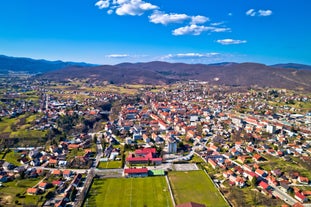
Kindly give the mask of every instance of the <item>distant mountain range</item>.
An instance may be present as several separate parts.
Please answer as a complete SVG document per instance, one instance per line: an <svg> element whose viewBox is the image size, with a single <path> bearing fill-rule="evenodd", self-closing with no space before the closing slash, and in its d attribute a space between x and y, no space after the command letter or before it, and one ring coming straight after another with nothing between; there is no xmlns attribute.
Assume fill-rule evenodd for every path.
<svg viewBox="0 0 311 207"><path fill-rule="evenodd" d="M104 65L100 66L84 63L80 63L56 61L36 60L25 58L15 58L4 56L0 56L0 72L3 68L15 71L29 71L33 73L38 72L43 72L36 78L63 81L67 81L70 79L88 79L92 82L101 82L106 81L117 84L129 83L146 84L162 84L173 83L177 81L193 80L206 81L213 84L217 84L239 86L252 86L256 85L262 87L270 87L294 89L303 89L311 92L311 66L291 63L287 64L280 64L269 66L263 64L253 63L242 63L226 62L207 65L203 64L170 63L157 61L144 63L123 63L115 65Z"/></svg>
<svg viewBox="0 0 311 207"><path fill-rule="evenodd" d="M285 64L279 64L271 65L272 67L279 68L290 69L305 70L311 70L311 66L310 65L306 65L293 63L289 63Z"/></svg>
<svg viewBox="0 0 311 207"><path fill-rule="evenodd" d="M95 66L95 64L90 64L81 62L79 63L73 62L53 61L41 60L37 60L29 58L17 57L12 57L1 55L0 56L0 73L6 73L9 71L19 72L23 71L28 72L33 74L40 73L44 73L50 71L56 70L71 66L80 66L84 67L86 66L90 67L91 66Z"/></svg>
<svg viewBox="0 0 311 207"><path fill-rule="evenodd" d="M311 70L303 70L276 68L256 63L232 63L216 65L173 63L161 62L155 61L157 62L139 63L124 63L112 66L110 65L83 68L79 67L72 67L54 71L44 74L40 78L55 80L65 80L77 78L87 78L92 82L101 81L105 80L117 84L127 83L148 84L158 84L173 83L177 81L191 80L208 81L209 83L216 84L240 86L254 86L283 88L294 89L302 88L305 90L311 91Z"/></svg>

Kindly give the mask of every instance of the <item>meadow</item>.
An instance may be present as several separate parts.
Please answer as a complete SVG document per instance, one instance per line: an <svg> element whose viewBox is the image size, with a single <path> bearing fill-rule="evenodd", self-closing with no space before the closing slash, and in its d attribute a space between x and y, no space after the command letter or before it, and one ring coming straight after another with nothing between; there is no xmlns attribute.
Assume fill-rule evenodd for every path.
<svg viewBox="0 0 311 207"><path fill-rule="evenodd" d="M224 207L228 206L228 205L212 182L212 180L206 175L204 171L199 170L197 171L179 171L169 172L168 176L169 178L173 194L175 199L176 205L189 202L194 202L204 204L208 207Z"/></svg>
<svg viewBox="0 0 311 207"><path fill-rule="evenodd" d="M34 179L24 179L20 180L16 179L16 180L10 182L4 183L2 185L0 193L0 206L5 206L3 205L9 206L28 205L32 205L39 206L43 204L45 194L39 195L27 195L26 192L27 188L29 188L35 186L41 179L42 178L38 178Z"/></svg>
<svg viewBox="0 0 311 207"><path fill-rule="evenodd" d="M91 189L86 200L84 204L85 207L90 206L107 206L112 207L127 206L156 207L171 207L173 206L165 178L162 176L160 177L132 178L121 178L99 179L95 179Z"/></svg>

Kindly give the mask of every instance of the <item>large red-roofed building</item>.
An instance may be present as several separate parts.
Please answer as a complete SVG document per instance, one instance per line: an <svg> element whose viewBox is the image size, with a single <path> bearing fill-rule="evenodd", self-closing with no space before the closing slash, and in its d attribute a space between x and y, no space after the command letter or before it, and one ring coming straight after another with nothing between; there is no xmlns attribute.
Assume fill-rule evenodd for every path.
<svg viewBox="0 0 311 207"><path fill-rule="evenodd" d="M142 168L128 168L124 169L124 176L127 177L144 177L148 176L148 169L144 167Z"/></svg>
<svg viewBox="0 0 311 207"><path fill-rule="evenodd" d="M162 163L162 158L158 158L154 156L156 156L156 149L154 148L145 148L141 149L135 150L135 153L131 154L126 158L126 162L130 165L141 164L155 164L157 165Z"/></svg>

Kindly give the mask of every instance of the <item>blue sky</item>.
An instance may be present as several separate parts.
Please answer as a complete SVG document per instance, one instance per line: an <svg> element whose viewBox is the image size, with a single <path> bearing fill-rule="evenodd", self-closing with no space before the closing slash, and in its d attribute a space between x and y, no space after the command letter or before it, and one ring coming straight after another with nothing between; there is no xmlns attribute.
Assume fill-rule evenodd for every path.
<svg viewBox="0 0 311 207"><path fill-rule="evenodd" d="M305 0L55 0L51 1L43 0L2 0L0 6L0 53L5 55L40 59L74 61L81 61L100 64L116 64L122 62L143 62L156 60L174 62L201 63L212 63L228 61L241 62L258 62L268 64L293 62L307 64L311 64L311 0Z"/></svg>

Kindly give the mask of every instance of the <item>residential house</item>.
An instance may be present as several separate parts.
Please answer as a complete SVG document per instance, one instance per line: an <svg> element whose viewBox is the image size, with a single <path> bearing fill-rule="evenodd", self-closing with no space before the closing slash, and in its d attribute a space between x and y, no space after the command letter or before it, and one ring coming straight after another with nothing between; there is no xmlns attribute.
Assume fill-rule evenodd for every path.
<svg viewBox="0 0 311 207"><path fill-rule="evenodd" d="M247 158L250 158L247 156L238 156L237 159L237 161L243 164L245 163Z"/></svg>
<svg viewBox="0 0 311 207"><path fill-rule="evenodd" d="M61 170L57 169L56 169L52 171L52 175L57 176L61 176L62 174Z"/></svg>
<svg viewBox="0 0 311 207"><path fill-rule="evenodd" d="M39 189L37 188L28 188L27 190L27 194L30 195L37 195L39 193Z"/></svg>
<svg viewBox="0 0 311 207"><path fill-rule="evenodd" d="M256 169L255 172L256 174L263 177L267 176L267 174L264 170L258 169Z"/></svg>
<svg viewBox="0 0 311 207"><path fill-rule="evenodd" d="M257 179L258 175L252 171L244 171L243 175L244 177L249 179L249 181L252 181L253 179Z"/></svg>
<svg viewBox="0 0 311 207"><path fill-rule="evenodd" d="M69 179L73 174L71 170L64 170L63 172L63 176L65 179Z"/></svg>
<svg viewBox="0 0 311 207"><path fill-rule="evenodd" d="M235 181L235 185L241 188L245 186L246 184L246 183L245 179L239 176L238 176Z"/></svg>
<svg viewBox="0 0 311 207"><path fill-rule="evenodd" d="M6 171L12 170L16 167L14 165L8 162L4 162L2 166L5 172Z"/></svg>
<svg viewBox="0 0 311 207"><path fill-rule="evenodd" d="M306 196L305 196L300 192L296 192L294 197L299 201L303 203L307 201L308 200Z"/></svg>
<svg viewBox="0 0 311 207"><path fill-rule="evenodd" d="M262 156L258 154L254 154L253 156L253 160L257 162L264 161L265 160Z"/></svg>
<svg viewBox="0 0 311 207"><path fill-rule="evenodd" d="M217 165L216 162L212 159L210 158L209 157L208 162L214 169L218 166Z"/></svg>
<svg viewBox="0 0 311 207"><path fill-rule="evenodd" d="M258 185L259 187L265 190L269 190L271 188L268 183L267 183L263 181L261 181Z"/></svg>
<svg viewBox="0 0 311 207"><path fill-rule="evenodd" d="M300 176L299 175L297 180L299 180L297 181L303 184L307 184L305 185L309 184L309 179L306 177Z"/></svg>
<svg viewBox="0 0 311 207"><path fill-rule="evenodd" d="M78 173L80 174L77 174L74 178L72 182L72 186L77 187L78 187L80 183L82 178L82 174Z"/></svg>
<svg viewBox="0 0 311 207"><path fill-rule="evenodd" d="M56 167L57 165L57 160L55 159L50 158L49 161L49 167Z"/></svg>
<svg viewBox="0 0 311 207"><path fill-rule="evenodd" d="M279 187L284 193L288 193L286 192L290 191L291 188L290 187L288 184L289 183L283 182L278 183L280 184Z"/></svg>
<svg viewBox="0 0 311 207"><path fill-rule="evenodd" d="M0 182L3 183L8 182L9 179L7 175L0 175Z"/></svg>
<svg viewBox="0 0 311 207"><path fill-rule="evenodd" d="M49 184L45 182L41 182L40 184L39 182L38 188L42 190L43 191L44 191L48 188Z"/></svg>

